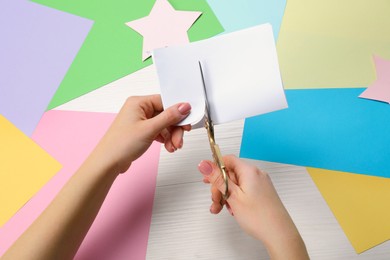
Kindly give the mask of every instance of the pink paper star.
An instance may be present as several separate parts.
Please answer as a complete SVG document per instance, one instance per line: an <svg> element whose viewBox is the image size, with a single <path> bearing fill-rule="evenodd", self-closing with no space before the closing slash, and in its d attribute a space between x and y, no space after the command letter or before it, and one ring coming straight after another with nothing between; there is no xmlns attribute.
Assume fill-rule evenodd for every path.
<svg viewBox="0 0 390 260"><path fill-rule="evenodd" d="M385 102L390 103L390 61L381 58L374 55L374 60L375 64L377 77L376 81L365 90L359 97L369 99L381 101Z"/></svg>
<svg viewBox="0 0 390 260"><path fill-rule="evenodd" d="M167 0L156 0L156 1L149 15L143 18L126 23L125 24L143 36L143 60L144 60L151 56L151 51L154 49L174 45L189 43L187 31L189 29L202 13L201 12L183 11L176 11Z"/></svg>

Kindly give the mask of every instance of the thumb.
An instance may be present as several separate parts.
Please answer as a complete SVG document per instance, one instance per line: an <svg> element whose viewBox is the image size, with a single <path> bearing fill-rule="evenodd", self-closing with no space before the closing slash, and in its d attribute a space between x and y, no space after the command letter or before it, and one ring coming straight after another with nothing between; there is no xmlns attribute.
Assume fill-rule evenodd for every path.
<svg viewBox="0 0 390 260"><path fill-rule="evenodd" d="M188 116L191 110L191 105L188 103L179 103L177 104L172 106L162 112L149 120L152 125L151 128L158 133L160 132L167 127L175 125L184 119Z"/></svg>
<svg viewBox="0 0 390 260"><path fill-rule="evenodd" d="M201 161L201 162L198 166L199 171L210 181L211 185L216 187L221 193L225 193L225 181L220 170L216 164L211 162L212 161L205 160L203 161ZM229 172L227 170L228 180L228 191L230 195L234 190L238 188L236 184L236 183L233 182L229 176Z"/></svg>

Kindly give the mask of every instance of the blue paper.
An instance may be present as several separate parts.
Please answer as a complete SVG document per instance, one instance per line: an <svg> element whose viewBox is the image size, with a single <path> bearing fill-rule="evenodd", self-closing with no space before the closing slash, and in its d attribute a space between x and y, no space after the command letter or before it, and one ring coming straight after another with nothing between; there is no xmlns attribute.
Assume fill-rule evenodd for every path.
<svg viewBox="0 0 390 260"><path fill-rule="evenodd" d="M235 31L246 28L265 23L271 23L273 27L274 37L277 39L286 4L286 0L214 0L208 0L209 4L225 29L225 33Z"/></svg>
<svg viewBox="0 0 390 260"><path fill-rule="evenodd" d="M322 89L300 90L287 90L286 94L289 105L288 109L247 119L245 123L240 157L305 166L307 166L384 177L390 177L390 109L389 104L357 98L365 89Z"/></svg>

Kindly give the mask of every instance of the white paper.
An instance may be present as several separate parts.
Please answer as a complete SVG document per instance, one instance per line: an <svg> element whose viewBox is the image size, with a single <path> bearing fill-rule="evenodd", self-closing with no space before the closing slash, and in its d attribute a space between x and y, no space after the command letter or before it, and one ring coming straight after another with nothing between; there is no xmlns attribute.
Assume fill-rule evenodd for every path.
<svg viewBox="0 0 390 260"><path fill-rule="evenodd" d="M202 62L211 116L214 124L220 124L282 109L287 107L287 102L285 96L278 63L276 48L271 25L266 24L192 43L182 46L170 47L154 50L153 57L159 79L163 103L165 108L180 102L189 102L192 107L191 115L180 124L196 124L204 118L205 102L203 87L198 61Z"/></svg>

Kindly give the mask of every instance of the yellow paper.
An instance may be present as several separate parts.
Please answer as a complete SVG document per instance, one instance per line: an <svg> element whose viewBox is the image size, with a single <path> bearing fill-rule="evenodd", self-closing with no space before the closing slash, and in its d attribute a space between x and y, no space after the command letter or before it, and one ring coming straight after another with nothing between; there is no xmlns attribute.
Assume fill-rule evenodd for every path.
<svg viewBox="0 0 390 260"><path fill-rule="evenodd" d="M356 174L312 168L307 168L310 175L335 216L357 253L360 253L373 247L390 239L390 209L389 205L390 197L390 179Z"/></svg>
<svg viewBox="0 0 390 260"><path fill-rule="evenodd" d="M285 88L290 89L313 88L331 88L364 87L375 81L375 68L371 58L373 54L390 59L390 2L386 0L376 0L368 2L361 0L288 0L278 40L277 46L281 70Z"/></svg>
<svg viewBox="0 0 390 260"><path fill-rule="evenodd" d="M0 114L0 227L6 223L44 184L60 170L61 165L41 148Z"/></svg>

